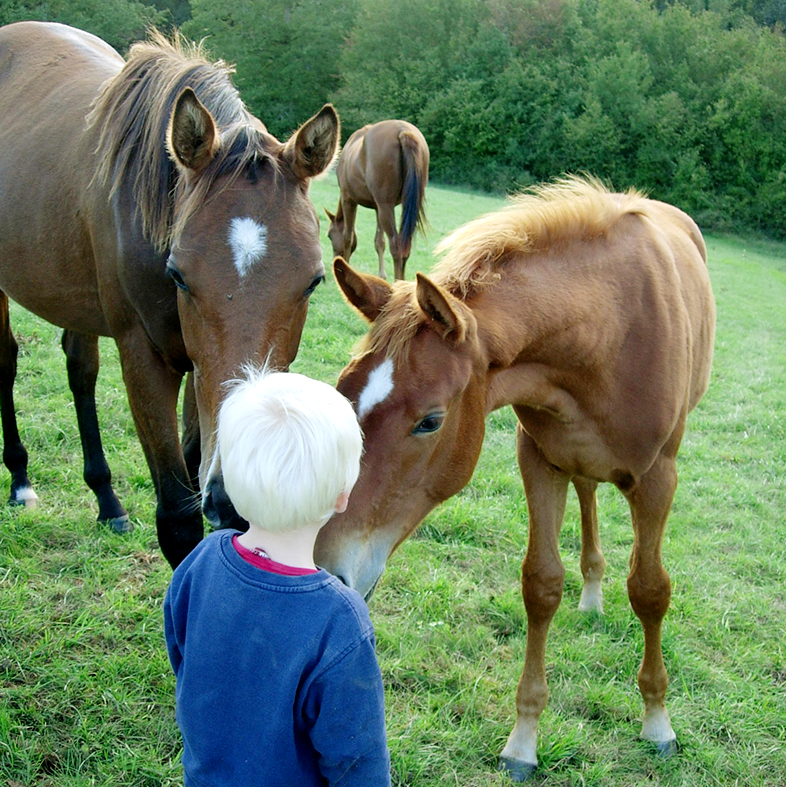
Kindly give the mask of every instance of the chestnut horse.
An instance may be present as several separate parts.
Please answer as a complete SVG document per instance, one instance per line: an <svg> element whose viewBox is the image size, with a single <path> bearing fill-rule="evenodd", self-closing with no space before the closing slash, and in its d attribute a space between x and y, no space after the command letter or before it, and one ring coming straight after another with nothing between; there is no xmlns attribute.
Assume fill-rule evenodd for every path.
<svg viewBox="0 0 786 787"><path fill-rule="evenodd" d="M402 279L416 229L423 229L425 222L425 188L428 180L429 150L423 134L412 124L402 120L386 120L360 128L350 136L339 157L336 170L340 193L340 201L335 215L326 210L330 223L328 234L336 255L343 255L348 262L356 247L355 220L358 205L376 210L377 223L375 243L379 264L379 276L385 279L384 258L386 234L394 262L395 279ZM400 227L396 232L394 207L402 204Z"/></svg>
<svg viewBox="0 0 786 787"><path fill-rule="evenodd" d="M661 544L677 481L676 458L688 414L707 389L713 350L715 313L702 236L694 222L678 209L632 192L614 195L592 180L568 178L519 198L507 209L469 223L439 245L447 255L428 278L418 273L417 282L388 283L353 270L340 258L334 264L337 280L350 303L372 324L360 350L341 375L337 387L355 404L365 436L365 461L346 513L334 517L319 536L316 561L366 596L373 590L391 552L414 530L432 508L468 484L482 447L486 414L511 404L518 419L516 447L529 510L529 542L522 570L522 587L527 616L526 658L517 693L517 721L502 754L501 766L520 782L536 769L536 729L547 700L545 650L548 628L562 597L564 572L557 545L570 481L579 495L582 523L583 608L600 608L604 559L599 545L595 492L599 481L615 483L629 502L634 534L628 588L630 602L644 629L644 654L638 678L644 705L642 736L667 754L676 749L675 738L665 705L667 677L661 651L661 623L670 601L670 581L661 561Z"/></svg>
<svg viewBox="0 0 786 787"><path fill-rule="evenodd" d="M220 472L214 459L214 421L225 381L237 375L242 363L266 360L285 368L296 354L311 292L324 277L316 212L307 195L309 180L331 164L337 149L339 125L335 110L328 104L283 144L244 108L225 64L208 62L196 46L156 34L131 48L127 63L101 39L64 25L24 22L0 28L0 358L0 387L5 463L12 475L11 501L27 505L35 500L27 474L27 456L17 429L13 400L17 347L9 325L8 297L65 331L63 342L85 455L85 479L98 498L99 518L119 530L127 529L128 516L113 491L100 440L95 403L99 335L115 338L130 406L156 490L158 539L163 553L175 567L203 536L203 520L194 483L198 465L207 513L211 513L212 492L221 492ZM178 435L177 406L182 377L191 371L194 379L186 403L190 441L185 455Z"/></svg>

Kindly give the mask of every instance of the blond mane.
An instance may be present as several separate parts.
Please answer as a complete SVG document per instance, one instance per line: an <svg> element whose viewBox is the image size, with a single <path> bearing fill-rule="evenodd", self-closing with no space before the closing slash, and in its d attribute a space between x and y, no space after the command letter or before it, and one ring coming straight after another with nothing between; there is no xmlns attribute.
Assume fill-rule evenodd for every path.
<svg viewBox="0 0 786 787"><path fill-rule="evenodd" d="M461 227L439 243L433 253L446 255L433 269L431 276L434 281L460 297L466 297L498 281L500 264L511 256L525 254L567 242L590 239L604 233L624 214L642 212L646 201L644 194L632 189L623 194L614 194L599 180L591 177L567 176L511 197L510 204L500 211L488 214Z"/></svg>
<svg viewBox="0 0 786 787"><path fill-rule="evenodd" d="M645 212L647 200L644 194L633 189L621 194L613 193L596 178L568 176L512 197L509 205L499 211L488 214L459 228L437 245L434 253L446 255L433 269L429 278L462 301L499 281L501 264L515 254L521 256L566 242L591 239L609 230L625 214ZM361 339L355 350L355 356L384 351L394 361L406 351L407 346L425 320L416 300L414 282L397 281L393 286L393 294L366 336Z"/></svg>

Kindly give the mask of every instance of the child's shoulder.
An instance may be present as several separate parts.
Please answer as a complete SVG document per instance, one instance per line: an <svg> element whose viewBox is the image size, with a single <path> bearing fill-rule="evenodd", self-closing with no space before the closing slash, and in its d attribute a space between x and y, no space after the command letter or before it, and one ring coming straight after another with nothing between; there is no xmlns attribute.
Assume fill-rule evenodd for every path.
<svg viewBox="0 0 786 787"><path fill-rule="evenodd" d="M325 584L322 592L329 601L337 610L348 618L354 620L364 629L371 627L371 621L367 604L359 593L343 584L340 580L329 574L329 580Z"/></svg>
<svg viewBox="0 0 786 787"><path fill-rule="evenodd" d="M232 535L232 531L224 530L218 530L210 533L201 540L175 569L172 578L173 582L180 580L186 575L205 570L206 567L215 561L221 548L221 541Z"/></svg>

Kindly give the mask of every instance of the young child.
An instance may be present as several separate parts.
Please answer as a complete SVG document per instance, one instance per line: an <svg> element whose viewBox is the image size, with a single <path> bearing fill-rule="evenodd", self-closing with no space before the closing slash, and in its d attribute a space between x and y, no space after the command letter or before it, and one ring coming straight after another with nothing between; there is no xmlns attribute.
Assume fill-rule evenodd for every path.
<svg viewBox="0 0 786 787"><path fill-rule="evenodd" d="M208 535L175 571L164 604L166 642L176 681L177 720L182 734L185 787L389 787L390 764L385 732L382 678L376 658L373 628L363 599L327 572L314 567L313 550L317 534L333 513L344 511L358 472L363 439L351 404L332 387L295 373L271 373L261 370L234 385L221 406L218 421L218 441L225 488L238 513L250 523L246 534L227 529Z"/></svg>

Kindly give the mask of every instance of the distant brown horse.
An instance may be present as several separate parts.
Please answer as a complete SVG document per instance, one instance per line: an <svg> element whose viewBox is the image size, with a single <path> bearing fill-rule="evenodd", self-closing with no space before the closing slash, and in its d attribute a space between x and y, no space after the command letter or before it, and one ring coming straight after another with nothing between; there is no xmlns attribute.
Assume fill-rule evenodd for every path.
<svg viewBox="0 0 786 787"><path fill-rule="evenodd" d="M17 429L12 395L18 349L9 325L8 297L62 329L70 385L74 393L85 458L85 479L97 495L100 519L123 531L128 516L115 496L101 446L95 403L99 336L112 336L117 344L130 406L156 489L158 538L163 552L174 567L202 538L203 522L193 481L199 463L206 513L216 517L214 499L221 491L220 471L214 459L214 420L226 380L236 376L243 362L269 360L278 367L287 367L297 350L311 292L324 276L316 213L306 194L310 179L328 167L336 153L339 125L334 109L327 105L283 144L269 134L262 123L246 111L224 63L209 63L195 46L158 36L132 47L127 62L97 37L63 25L23 22L0 29L0 323L0 387L5 463L12 475L11 501L28 504L35 499L27 474L27 456ZM186 404L189 426L186 456L178 439L177 404L182 377L194 372Z"/></svg>
<svg viewBox="0 0 786 787"><path fill-rule="evenodd" d="M510 208L467 224L440 245L448 254L429 278L418 274L417 283L397 282L393 287L376 277L359 273L338 258L334 264L337 279L348 300L373 324L360 351L340 375L338 389L354 402L366 437L363 470L345 514L335 516L319 536L316 561L366 596L373 590L389 556L435 505L459 491L469 481L481 450L486 414L509 403L517 414L518 457L529 509L529 543L522 570L522 587L528 622L525 666L517 694L518 719L502 754L501 765L521 782L536 769L536 729L548 696L545 667L546 634L562 596L564 572L557 543L571 480L579 496L582 524L581 568L586 582L581 606L601 608L600 584L605 565L598 538L595 492L599 482L615 483L630 504L634 534L628 590L631 603L644 628L644 655L638 679L644 703L642 736L667 754L676 747L665 703L667 677L661 652L661 623L670 602L670 581L661 561L661 544L677 481L675 461L689 411L698 403L708 384L714 339L715 315L703 239L693 220L677 209L634 193L612 194L591 180L567 179L518 199Z"/></svg>
<svg viewBox="0 0 786 787"><path fill-rule="evenodd" d="M402 279L416 229L423 228L425 221L424 199L429 167L429 148L421 132L412 124L402 120L385 120L359 129L350 136L340 155L336 169L340 192L340 200L336 215L326 211L330 221L329 234L335 254L342 255L348 262L356 247L355 220L358 205L375 210L377 219L375 242L379 263L379 276L385 278L384 260L385 238L387 234L394 265L395 279ZM402 204L400 228L396 231L394 207Z"/></svg>

